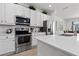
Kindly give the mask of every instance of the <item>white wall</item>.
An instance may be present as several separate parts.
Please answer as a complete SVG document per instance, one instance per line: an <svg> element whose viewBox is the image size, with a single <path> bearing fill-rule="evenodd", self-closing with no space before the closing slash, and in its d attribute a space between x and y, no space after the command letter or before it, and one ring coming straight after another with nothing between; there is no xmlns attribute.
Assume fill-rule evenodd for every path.
<svg viewBox="0 0 79 59"><path fill-rule="evenodd" d="M64 20L56 15L56 12L54 12L51 14L52 20L53 24L52 22L53 28L54 29L52 29L54 34L56 34L62 32L63 30L64 25L62 24L64 24Z"/></svg>
<svg viewBox="0 0 79 59"><path fill-rule="evenodd" d="M59 17L54 14L54 17L52 14L52 19L54 23L53 22L54 27L53 25L53 30L55 33L59 33L57 32L62 31L67 30L72 31L72 22L79 22L79 17L73 18L63 19ZM56 23L57 21L57 25ZM62 28L62 26L63 26L63 27Z"/></svg>

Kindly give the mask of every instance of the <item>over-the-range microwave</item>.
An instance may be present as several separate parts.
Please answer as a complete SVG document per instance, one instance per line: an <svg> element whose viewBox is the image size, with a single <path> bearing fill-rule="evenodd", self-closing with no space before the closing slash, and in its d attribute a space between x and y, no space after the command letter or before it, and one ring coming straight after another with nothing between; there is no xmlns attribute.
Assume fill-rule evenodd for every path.
<svg viewBox="0 0 79 59"><path fill-rule="evenodd" d="M16 16L16 25L25 25L30 26L30 18L23 18L25 17Z"/></svg>

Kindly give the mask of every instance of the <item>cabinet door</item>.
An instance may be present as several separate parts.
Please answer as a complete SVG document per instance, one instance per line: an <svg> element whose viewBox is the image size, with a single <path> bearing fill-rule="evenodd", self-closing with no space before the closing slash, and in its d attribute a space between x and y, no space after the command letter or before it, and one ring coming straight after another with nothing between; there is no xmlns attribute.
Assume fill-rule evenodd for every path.
<svg viewBox="0 0 79 59"><path fill-rule="evenodd" d="M30 10L28 8L24 8L24 12L25 16L26 17L30 18Z"/></svg>
<svg viewBox="0 0 79 59"><path fill-rule="evenodd" d="M43 14L43 20L47 20L47 15L45 14Z"/></svg>
<svg viewBox="0 0 79 59"><path fill-rule="evenodd" d="M37 46L37 39L33 38L36 36L32 36L32 47Z"/></svg>
<svg viewBox="0 0 79 59"><path fill-rule="evenodd" d="M32 46L37 46L38 42L37 44L37 39L35 39L35 37L40 36L42 36L46 34L41 32L40 33L38 32L34 32L36 33L32 33Z"/></svg>
<svg viewBox="0 0 79 59"><path fill-rule="evenodd" d="M43 14L43 20L46 20L46 16L47 15Z"/></svg>
<svg viewBox="0 0 79 59"><path fill-rule="evenodd" d="M36 18L37 22L37 26L42 27L43 26L43 22L42 17L43 17L42 13L37 11L37 20Z"/></svg>
<svg viewBox="0 0 79 59"><path fill-rule="evenodd" d="M14 39L0 39L0 55L3 54L10 52L16 51L15 50L15 43Z"/></svg>
<svg viewBox="0 0 79 59"><path fill-rule="evenodd" d="M5 24L11 25L14 25L15 23L15 15L14 17L15 9L15 5L11 3L7 3L6 6L5 13L6 17L5 15L5 22L4 20Z"/></svg>
<svg viewBox="0 0 79 59"><path fill-rule="evenodd" d="M30 10L30 26L36 26L36 21L37 23L36 19L37 15L36 16L36 11Z"/></svg>
<svg viewBox="0 0 79 59"><path fill-rule="evenodd" d="M41 12L40 19L41 17L40 22L40 26L43 26L43 14Z"/></svg>
<svg viewBox="0 0 79 59"><path fill-rule="evenodd" d="M37 11L37 16L36 21L37 19L36 25L39 26L40 26L41 17L40 12Z"/></svg>
<svg viewBox="0 0 79 59"><path fill-rule="evenodd" d="M15 15L18 16L24 17L24 11L23 8L24 10L23 6L17 5L16 6L16 10Z"/></svg>
<svg viewBox="0 0 79 59"><path fill-rule="evenodd" d="M5 8L5 4L4 3L0 3L0 24L3 24L3 22L5 18L5 11L4 13Z"/></svg>
<svg viewBox="0 0 79 59"><path fill-rule="evenodd" d="M11 52L15 51L15 38L10 38L12 39L8 39L7 42L9 44L5 44L9 47L7 47L7 51Z"/></svg>

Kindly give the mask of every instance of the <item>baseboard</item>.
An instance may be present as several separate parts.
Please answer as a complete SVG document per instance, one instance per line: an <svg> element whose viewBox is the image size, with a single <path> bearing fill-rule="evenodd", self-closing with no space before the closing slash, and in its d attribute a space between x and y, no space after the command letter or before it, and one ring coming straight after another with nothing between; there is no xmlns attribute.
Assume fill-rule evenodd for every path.
<svg viewBox="0 0 79 59"><path fill-rule="evenodd" d="M11 51L13 52L9 52L1 55L0 56L10 56L16 53L14 52L16 51Z"/></svg>

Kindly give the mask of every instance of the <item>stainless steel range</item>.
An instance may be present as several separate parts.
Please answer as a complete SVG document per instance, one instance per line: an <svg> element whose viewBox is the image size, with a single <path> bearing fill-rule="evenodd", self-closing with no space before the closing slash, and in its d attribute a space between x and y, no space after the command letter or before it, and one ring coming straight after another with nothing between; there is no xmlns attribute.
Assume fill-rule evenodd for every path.
<svg viewBox="0 0 79 59"><path fill-rule="evenodd" d="M21 52L30 49L31 48L31 33L29 32L29 26L28 25L30 24L28 23L28 25L27 25L27 21L28 19L19 17L17 20L18 20L16 23L18 23L18 24L16 24L15 33L17 35L15 37L16 37L16 53ZM22 23L20 22L22 20ZM25 21L23 22L23 21ZM20 20L20 21L19 20ZM23 24L24 23L24 24Z"/></svg>

